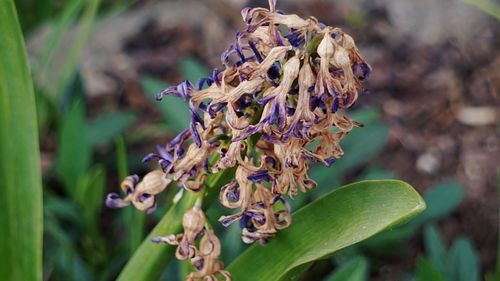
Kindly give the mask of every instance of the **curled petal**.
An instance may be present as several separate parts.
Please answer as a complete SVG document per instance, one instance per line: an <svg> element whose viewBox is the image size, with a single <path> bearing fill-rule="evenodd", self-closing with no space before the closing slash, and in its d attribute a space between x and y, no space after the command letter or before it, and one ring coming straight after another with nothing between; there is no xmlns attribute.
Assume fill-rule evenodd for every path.
<svg viewBox="0 0 500 281"><path fill-rule="evenodd" d="M237 220L241 218L241 214L237 214L235 215L223 216L219 218L219 222L225 227L227 227L233 223Z"/></svg>
<svg viewBox="0 0 500 281"><path fill-rule="evenodd" d="M126 200L121 199L117 193L111 193L106 197L105 204L108 208L121 208L129 205L131 203L128 201L124 201Z"/></svg>
<svg viewBox="0 0 500 281"><path fill-rule="evenodd" d="M173 235L164 236L160 236L152 238L151 241L155 243L164 243L172 245L179 245L180 241L181 241L183 236L182 234L175 235L171 234Z"/></svg>

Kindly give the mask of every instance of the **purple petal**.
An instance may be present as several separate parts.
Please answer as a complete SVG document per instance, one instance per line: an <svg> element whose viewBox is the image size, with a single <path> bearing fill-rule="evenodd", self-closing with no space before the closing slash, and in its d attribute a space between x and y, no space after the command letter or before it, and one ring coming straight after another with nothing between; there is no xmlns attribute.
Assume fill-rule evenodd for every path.
<svg viewBox="0 0 500 281"><path fill-rule="evenodd" d="M129 202L125 201L119 197L120 196L116 193L112 193L108 194L105 201L105 205L109 208L121 208L129 205Z"/></svg>
<svg viewBox="0 0 500 281"><path fill-rule="evenodd" d="M256 183L259 183L263 181L270 181L271 179L271 178L267 170L262 170L248 176L247 179L252 181Z"/></svg>
<svg viewBox="0 0 500 281"><path fill-rule="evenodd" d="M181 97L185 100L187 100L191 91L193 88L192 84L187 80L186 80L181 83L177 85L177 91Z"/></svg>
<svg viewBox="0 0 500 281"><path fill-rule="evenodd" d="M293 47L298 47L304 43L305 42L304 33L298 30L293 30L292 28L292 31L287 35L285 37Z"/></svg>
<svg viewBox="0 0 500 281"><path fill-rule="evenodd" d="M177 87L175 86L171 86L167 88L156 94L156 97L155 97L157 101L161 101L164 96L166 95L179 96L177 92Z"/></svg>
<svg viewBox="0 0 500 281"><path fill-rule="evenodd" d="M201 147L201 138L198 132L196 127L195 122L194 123L193 120L190 123L190 128L192 135L194 141L198 147Z"/></svg>
<svg viewBox="0 0 500 281"><path fill-rule="evenodd" d="M336 161L336 158L335 157L331 157L326 159L325 158L326 166L329 167Z"/></svg>
<svg viewBox="0 0 500 281"><path fill-rule="evenodd" d="M240 218L238 217L240 216L235 215L222 217L218 221L225 227L227 227L233 223Z"/></svg>
<svg viewBox="0 0 500 281"><path fill-rule="evenodd" d="M287 200L281 195L276 195L272 200L271 204L274 205L277 201L281 201L285 207L287 211L287 212L291 213L291 207Z"/></svg>
<svg viewBox="0 0 500 281"><path fill-rule="evenodd" d="M203 77L205 78L200 78L197 82L197 88L198 90L202 90L205 83L206 83L208 87L209 86L213 83L213 80L209 77Z"/></svg>
<svg viewBox="0 0 500 281"><path fill-rule="evenodd" d="M250 41L249 40L249 45L255 55L255 57L260 64L263 60L263 59L254 42Z"/></svg>
<svg viewBox="0 0 500 281"><path fill-rule="evenodd" d="M268 76L271 80L275 80L275 79L279 78L281 70L281 65L277 60L268 70L267 72Z"/></svg>
<svg viewBox="0 0 500 281"><path fill-rule="evenodd" d="M250 23L252 19L252 15L251 10L252 12L252 8L248 7L246 7L241 10L241 15L245 23L248 24Z"/></svg>
<svg viewBox="0 0 500 281"><path fill-rule="evenodd" d="M283 46L284 44L281 37L281 34L278 29L275 29L274 39L275 39L277 46Z"/></svg>
<svg viewBox="0 0 500 281"><path fill-rule="evenodd" d="M331 112L333 113L337 112L339 105L339 99L337 95L335 95L334 98L331 108Z"/></svg>
<svg viewBox="0 0 500 281"><path fill-rule="evenodd" d="M144 163L148 162L152 159L156 157L159 157L154 153L150 153L148 154L142 159L142 163Z"/></svg>
<svg viewBox="0 0 500 281"><path fill-rule="evenodd" d="M191 132L189 129L186 129L180 133L173 139L168 143L167 148L170 149L175 147L181 144L188 136Z"/></svg>
<svg viewBox="0 0 500 281"><path fill-rule="evenodd" d="M214 68L212 72L212 76L211 77L212 81L216 83L219 87L220 86L220 82L221 80L220 76L221 72L216 68Z"/></svg>
<svg viewBox="0 0 500 281"><path fill-rule="evenodd" d="M171 162L173 161L173 158L171 154L162 146L157 145L156 148L161 158L162 158Z"/></svg>
<svg viewBox="0 0 500 281"><path fill-rule="evenodd" d="M204 129L205 125L204 127L204 121L199 114L194 106L190 100L189 105L189 111L190 109L192 119L194 119L194 121L201 124Z"/></svg>

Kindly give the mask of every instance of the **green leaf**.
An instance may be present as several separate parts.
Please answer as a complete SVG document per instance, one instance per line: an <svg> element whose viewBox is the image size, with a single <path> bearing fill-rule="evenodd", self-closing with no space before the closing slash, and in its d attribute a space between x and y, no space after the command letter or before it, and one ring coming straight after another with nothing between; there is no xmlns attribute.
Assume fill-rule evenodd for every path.
<svg viewBox="0 0 500 281"><path fill-rule="evenodd" d="M75 195L75 200L80 206L83 212L83 217L88 228L93 234L97 233L99 227L98 224L98 218L103 206L102 202L104 201L104 192L106 181L106 173L103 166L98 165L90 170L87 174L80 179L75 187L76 190Z"/></svg>
<svg viewBox="0 0 500 281"><path fill-rule="evenodd" d="M101 115L95 120L90 123L89 130L89 140L92 146L97 146L102 145L108 143L112 141L121 134L125 131L135 122L137 118L135 114L131 112L115 112Z"/></svg>
<svg viewBox="0 0 500 281"><path fill-rule="evenodd" d="M206 77L210 75L210 73L209 69L196 59L192 57L184 57L180 62L180 70L183 77L187 80L194 84L201 78Z"/></svg>
<svg viewBox="0 0 500 281"><path fill-rule="evenodd" d="M2 209L0 213L0 275L2 280L20 280L27 281L42 280L42 229L43 225L42 194L40 167L40 159L34 90L27 59L26 51L14 3L12 0L0 0L0 33L2 37L0 41L0 177L0 187L2 191L0 198L0 205Z"/></svg>
<svg viewBox="0 0 500 281"><path fill-rule="evenodd" d="M364 244L372 250L384 252L388 245L411 236L424 224L433 222L446 216L456 209L456 208L463 198L463 187L454 182L444 182L433 187L428 191L423 194L424 199L427 205L426 210L419 216L407 224L392 231L382 233L374 237L365 243Z"/></svg>
<svg viewBox="0 0 500 281"><path fill-rule="evenodd" d="M128 228L128 236L126 240L128 249L131 257L140 244L144 237L144 232L146 215L139 211L134 208L127 208L123 213L124 224L130 224ZM118 167L118 175L120 180L122 180L129 175L128 162L127 160L126 145L123 137L119 137L116 141L116 151Z"/></svg>
<svg viewBox="0 0 500 281"><path fill-rule="evenodd" d="M352 112L349 112L347 115L351 118L365 125L367 125L375 123L380 119L380 110L377 108L373 107L369 107L367 108L359 109Z"/></svg>
<svg viewBox="0 0 500 281"><path fill-rule="evenodd" d="M68 195L73 196L76 189L76 184L79 179L85 175L90 165L91 155L91 150L90 143L88 140L87 127L84 109L80 102L75 102L67 115L63 120L59 134L58 143L58 147L56 163L56 172L59 178L64 184Z"/></svg>
<svg viewBox="0 0 500 281"><path fill-rule="evenodd" d="M296 267L309 262L326 257L341 249L364 240L386 229L408 220L421 212L425 209L425 202L412 187L403 182L394 180L386 180L382 181L364 181L348 185L333 191L316 201L297 211L293 216L293 223L290 227L282 231L264 247L260 245L254 245L237 258L228 268L232 275L234 280L278 280L289 271Z"/></svg>
<svg viewBox="0 0 500 281"><path fill-rule="evenodd" d="M459 281L480 281L480 274L478 258L476 252L473 247L469 240L465 238L457 238L454 242L450 249L448 256L448 265L447 270L451 273L450 280Z"/></svg>
<svg viewBox="0 0 500 281"><path fill-rule="evenodd" d="M169 127L178 132L179 132L189 127L190 117L189 111L188 104L180 98L170 96L166 96L160 101L156 101L155 94L168 87L167 84L152 78L146 77L141 80L141 84L149 99L156 105L163 115L164 118Z"/></svg>
<svg viewBox="0 0 500 281"><path fill-rule="evenodd" d="M417 260L416 273L416 281L445 281L449 280L444 276L444 274L437 269L432 263L420 255Z"/></svg>
<svg viewBox="0 0 500 281"><path fill-rule="evenodd" d="M37 64L34 70L35 75L39 77L39 82L43 85L48 83L47 79L53 72L54 57L60 50L62 40L64 36L72 26L84 4L84 0L75 0L65 6L60 16L55 24L51 24L53 30L44 44L42 49L37 59Z"/></svg>
<svg viewBox="0 0 500 281"><path fill-rule="evenodd" d="M343 172L357 168L368 161L382 149L389 135L389 125L382 123L374 123L361 128L354 128L341 144L345 153L345 157L340 158L337 162L333 164L332 168Z"/></svg>
<svg viewBox="0 0 500 281"><path fill-rule="evenodd" d="M436 268L442 272L446 272L446 261L447 257L446 248L442 241L440 235L435 227L431 224L426 226L424 230L424 239L426 251L429 261L436 266Z"/></svg>
<svg viewBox="0 0 500 281"><path fill-rule="evenodd" d="M87 41L91 34L92 28L96 19L97 11L100 4L100 0L91 0L86 2L86 6L83 12L83 14L78 26L78 33L71 45L67 48L69 51L64 59L64 63L59 71L56 72L58 75L55 81L57 86L56 91L56 97L59 99L60 95L70 82L71 77L75 74L78 65L80 61L80 57Z"/></svg>
<svg viewBox="0 0 500 281"><path fill-rule="evenodd" d="M368 268L368 262L365 258L359 257L351 260L341 266L336 272L326 279L326 281L362 281L367 280Z"/></svg>

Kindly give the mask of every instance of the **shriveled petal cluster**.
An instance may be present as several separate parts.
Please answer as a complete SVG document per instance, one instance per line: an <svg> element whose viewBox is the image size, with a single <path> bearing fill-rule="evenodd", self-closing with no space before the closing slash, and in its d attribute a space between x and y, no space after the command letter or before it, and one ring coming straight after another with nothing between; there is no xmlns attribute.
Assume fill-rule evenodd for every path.
<svg viewBox="0 0 500 281"><path fill-rule="evenodd" d="M187 281L204 280L219 280L218 275L224 277L224 280L232 280L230 273L225 271L223 262L218 259L221 253L221 245L219 240L214 233L212 229L205 226L205 216L201 208L201 204L197 203L194 207L184 214L183 221L184 232L180 234L163 237L155 237L152 241L158 243L165 243L177 246L176 257L180 260L190 260L195 270L187 276ZM197 247L197 239L199 243Z"/></svg>
<svg viewBox="0 0 500 281"><path fill-rule="evenodd" d="M172 179L167 178L165 173L159 170L148 173L140 182L138 175L127 176L121 184L121 189L125 196L123 199L116 193L109 193L106 199L106 205L111 208L119 208L127 206L131 203L138 209L150 213L156 209L156 200L155 195L163 191L168 186Z"/></svg>
<svg viewBox="0 0 500 281"><path fill-rule="evenodd" d="M167 88L156 96L160 101L166 94L180 98L188 104L191 117L190 126L165 145L157 147L157 152L148 154L143 161L157 160L161 169L162 183L153 188L141 185L136 176L128 177L121 186L126 198L120 199L116 193L108 196L109 206L121 207L131 202L141 210L152 210L155 205L153 196L163 190L170 181L175 181L189 191L197 192L203 190L207 176L225 169L236 168L235 179L221 188L219 198L222 205L237 212L220 218L224 227L239 220L243 241L265 243L281 229L291 225L291 210L284 196L292 198L300 191L305 192L315 187L316 183L308 175L310 165L317 161L329 167L344 154L339 142L354 128L363 126L344 115L343 111L353 105L362 91L361 82L369 76L371 69L362 57L352 38L339 28L326 26L313 17L303 19L296 15L287 15L275 9L275 1L270 0L270 8L244 8L241 13L246 27L236 34L236 39L221 56L222 70L214 69L211 75L193 84L188 81ZM176 254L179 259L193 258L199 251L194 242L203 229L204 217L202 211L193 209L184 216L184 234L166 237L164 241L178 246ZM213 261L204 254L199 254L204 257L202 265L195 265L199 274L211 274L221 269L218 262ZM213 233L205 229L203 238L216 248L220 246Z"/></svg>

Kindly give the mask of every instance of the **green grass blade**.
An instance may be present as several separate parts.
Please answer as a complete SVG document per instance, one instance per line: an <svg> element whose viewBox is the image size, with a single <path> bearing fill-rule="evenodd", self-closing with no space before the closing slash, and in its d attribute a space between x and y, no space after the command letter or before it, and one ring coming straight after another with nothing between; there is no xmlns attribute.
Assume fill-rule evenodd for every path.
<svg viewBox="0 0 500 281"><path fill-rule="evenodd" d="M128 208L123 212L124 222L126 224L130 224L128 228L129 232L128 233L127 244L130 256L134 255L133 254L140 245L144 237L145 230L145 225L146 215L143 213L133 208ZM118 175L120 180L122 180L129 175L128 162L127 158L126 145L123 137L119 137L116 141L116 152L118 167Z"/></svg>
<svg viewBox="0 0 500 281"><path fill-rule="evenodd" d="M237 258L228 268L232 275L234 280L242 281L247 280L278 280L289 271L300 265L328 256L339 250L364 240L386 229L396 225L417 215L425 209L425 203L418 193L410 186L404 182L393 180L375 180L373 181L363 181L345 186L330 193L296 212L293 216L293 224L288 228L282 231L264 247L259 245L254 245Z"/></svg>
<svg viewBox="0 0 500 281"><path fill-rule="evenodd" d="M359 258L354 258L341 266L341 267L328 278L327 277L326 281L366 281L368 273L368 261L362 257L357 257Z"/></svg>
<svg viewBox="0 0 500 281"><path fill-rule="evenodd" d="M74 198L77 181L86 174L89 167L90 167L91 155L91 148L90 143L88 140L88 127L83 106L80 102L75 102L64 119L59 132L58 143L59 150L58 148L56 163L56 172L59 179L63 182L67 192L70 195Z"/></svg>
<svg viewBox="0 0 500 281"><path fill-rule="evenodd" d="M0 42L0 186L2 190L0 220L1 237L0 242L0 275L2 280L18 280L29 281L42 279L42 230L43 226L42 195L37 122L33 86L21 30L16 12L15 6L12 0L0 0L0 33L3 37Z"/></svg>
<svg viewBox="0 0 500 281"><path fill-rule="evenodd" d="M461 237L455 240L449 251L448 256L448 271L454 276L450 276L450 280L463 281L479 281L480 277L479 260L476 251L470 241L466 238Z"/></svg>
<svg viewBox="0 0 500 281"><path fill-rule="evenodd" d="M427 256L430 262L441 272L446 273L447 253L446 247L443 242L441 237L436 227L430 224L425 227L424 232L424 239Z"/></svg>
<svg viewBox="0 0 500 281"><path fill-rule="evenodd" d="M37 66L33 72L38 76L40 76L39 80L44 85L49 82L46 80L52 71L54 57L60 49L60 45L63 37L73 24L82 8L84 4L84 0L75 0L66 5L57 22L54 26L54 30L45 43L37 60Z"/></svg>
<svg viewBox="0 0 500 281"><path fill-rule="evenodd" d="M58 73L59 75L57 81L56 97L60 98L63 92L67 87L77 68L80 58L82 52L86 42L90 35L96 18L98 8L101 1L99 0L89 0L84 10L82 18L78 27L79 31L77 36L75 40L69 48L71 48L67 55L64 63L61 69Z"/></svg>

